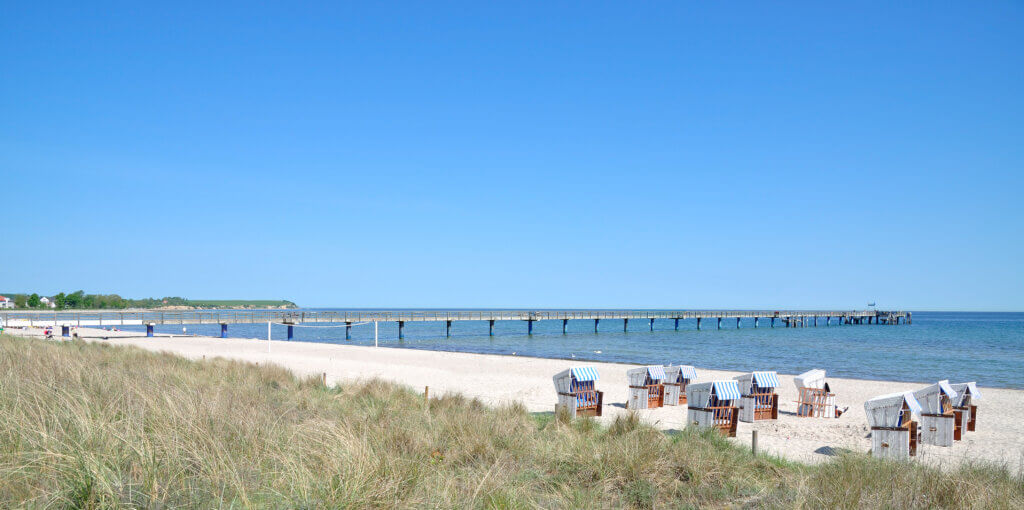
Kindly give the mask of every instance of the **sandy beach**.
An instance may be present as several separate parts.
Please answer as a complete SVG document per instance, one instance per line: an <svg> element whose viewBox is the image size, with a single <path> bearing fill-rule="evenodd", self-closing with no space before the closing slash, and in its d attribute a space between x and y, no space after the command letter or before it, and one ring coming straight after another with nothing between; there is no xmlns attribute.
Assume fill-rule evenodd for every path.
<svg viewBox="0 0 1024 510"><path fill-rule="evenodd" d="M605 412L600 421L607 423L625 412L627 396L626 371L636 365L565 360L315 343L190 336L159 336L148 338L136 332L115 332L80 327L78 334L88 341L135 346L152 351L173 353L192 359L219 357L284 366L300 376L326 374L329 383L379 378L407 385L421 392L429 385L431 397L451 392L474 397L491 404L519 401L531 412L552 412L556 398L551 376L571 366L591 365L600 373L599 389L605 392ZM779 374L780 416L775 422L740 423L735 443L749 446L753 429L758 431L760 449L793 460L810 463L823 462L839 450L868 451L870 447L869 430L862 405L872 397L890 392L914 390L935 381L915 383L828 378L840 408L849 407L840 419L800 418L795 415L797 393L791 375ZM978 374L983 398L979 404L978 429L949 448L920 445L915 461L946 468L965 462L984 460L1003 464L1018 473L1024 464L1024 390L985 388L983 374ZM678 430L685 426L686 406L667 406L660 409L638 411L642 419L661 430ZM738 372L698 368L698 381L733 378ZM8 334L42 337L42 329L7 329Z"/></svg>

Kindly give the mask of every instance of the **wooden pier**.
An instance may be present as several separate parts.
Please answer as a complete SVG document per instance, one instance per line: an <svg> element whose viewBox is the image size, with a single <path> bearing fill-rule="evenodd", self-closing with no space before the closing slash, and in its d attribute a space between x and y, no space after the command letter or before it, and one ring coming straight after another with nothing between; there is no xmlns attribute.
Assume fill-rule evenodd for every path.
<svg viewBox="0 0 1024 510"><path fill-rule="evenodd" d="M226 336L227 325L271 323L294 325L306 323L346 324L346 337L352 324L371 322L396 322L399 327L399 337L403 336L405 322L446 322L446 332L450 335L452 321L489 321L491 336L497 321L526 321L527 333L532 334L534 321L561 320L564 334L569 320L593 321L595 333L600 330L601 321L621 320L625 331L630 320L647 320L652 331L656 320L672 320L677 331L681 320L695 320L697 330L702 329L704 320L713 320L716 328L721 330L723 321L735 320L735 327L739 328L743 319L752 319L756 329L763 319L770 326L795 327L872 324L911 324L911 312L866 310L859 311L745 310L514 310L398 310L373 311L351 310L273 310L104 311L0 311L0 323L8 327L73 326L112 326L145 325L149 331L156 325L220 324L222 336Z"/></svg>

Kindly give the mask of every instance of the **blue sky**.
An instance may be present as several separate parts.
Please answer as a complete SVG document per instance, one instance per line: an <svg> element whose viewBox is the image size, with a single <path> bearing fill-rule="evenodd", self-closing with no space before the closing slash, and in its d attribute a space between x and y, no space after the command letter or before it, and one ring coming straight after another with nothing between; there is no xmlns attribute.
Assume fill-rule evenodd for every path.
<svg viewBox="0 0 1024 510"><path fill-rule="evenodd" d="M841 9L819 3L698 5L678 3L411 3L368 5L232 4L43 4L0 1L0 188L2 199L0 291L81 290L137 297L176 295L194 298L287 298L306 306L455 307L852 308L875 299L880 307L916 309L1024 310L1024 127L1024 5L1007 1L965 5L862 3Z"/></svg>

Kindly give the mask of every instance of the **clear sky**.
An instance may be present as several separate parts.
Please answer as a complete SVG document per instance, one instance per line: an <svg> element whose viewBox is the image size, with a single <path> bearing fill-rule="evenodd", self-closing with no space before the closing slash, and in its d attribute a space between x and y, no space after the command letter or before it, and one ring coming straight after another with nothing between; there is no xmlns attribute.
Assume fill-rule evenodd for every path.
<svg viewBox="0 0 1024 510"><path fill-rule="evenodd" d="M825 3L527 3L463 2L276 4L19 2L0 0L0 291L53 293L81 289L130 297L284 298L306 306L387 307L453 307L854 308L875 300L880 308L1024 311L1024 5L1019 2L949 3L865 2L839 9Z"/></svg>

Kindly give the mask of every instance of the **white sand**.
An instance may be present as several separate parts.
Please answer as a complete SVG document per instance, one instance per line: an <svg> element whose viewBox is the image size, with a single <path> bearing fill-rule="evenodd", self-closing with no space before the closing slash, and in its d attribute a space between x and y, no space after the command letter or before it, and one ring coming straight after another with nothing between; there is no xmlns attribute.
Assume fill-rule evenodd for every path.
<svg viewBox="0 0 1024 510"><path fill-rule="evenodd" d="M148 350L174 353L192 359L219 357L281 365L300 375L326 374L329 382L364 380L376 377L410 386L420 391L429 385L431 397L453 391L493 404L520 401L532 412L552 412L556 399L552 375L571 366L593 365L602 376L597 388L605 392L603 422L610 422L616 416L628 412L624 407L627 397L626 370L636 366L616 363L594 363L523 357L315 343L183 336L147 338L136 332L117 332L80 328L78 333L87 339L120 345L134 345ZM839 419L801 418L795 415L797 393L791 375L780 375L780 419L740 425L735 442L749 446L753 429L758 431L761 450L803 462L820 462L829 459L831 451L844 449L867 452L870 448L869 429L863 407L865 400L881 394L917 389L929 383L914 383L828 378L840 408L850 407ZM963 440L949 447L919 446L916 461L947 467L978 459L1001 463L1018 473L1024 464L1024 390L983 388L976 433L965 433ZM685 426L686 406L667 406L660 409L638 411L642 419L663 430L677 430ZM698 369L698 381L732 378L740 372ZM14 330L6 331L12 334L40 335L42 330ZM816 367L810 359L807 369L829 367ZM109 336L109 341L92 337Z"/></svg>

